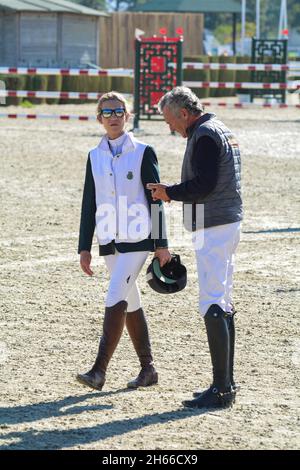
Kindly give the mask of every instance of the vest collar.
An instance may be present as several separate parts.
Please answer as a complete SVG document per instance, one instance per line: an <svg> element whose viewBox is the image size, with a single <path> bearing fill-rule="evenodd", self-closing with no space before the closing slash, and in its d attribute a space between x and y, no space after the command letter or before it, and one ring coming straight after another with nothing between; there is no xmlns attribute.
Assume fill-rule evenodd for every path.
<svg viewBox="0 0 300 470"><path fill-rule="evenodd" d="M126 132L126 138L123 144L122 150L122 154L123 153L131 151L134 151L137 145L137 142L132 132ZM107 133L101 139L99 144L98 147L101 151L111 153L108 141Z"/></svg>
<svg viewBox="0 0 300 470"><path fill-rule="evenodd" d="M192 125L187 128L187 135L189 139L193 134L194 130L204 123L205 122L216 117L217 116L213 113L206 113L202 115L192 124Z"/></svg>

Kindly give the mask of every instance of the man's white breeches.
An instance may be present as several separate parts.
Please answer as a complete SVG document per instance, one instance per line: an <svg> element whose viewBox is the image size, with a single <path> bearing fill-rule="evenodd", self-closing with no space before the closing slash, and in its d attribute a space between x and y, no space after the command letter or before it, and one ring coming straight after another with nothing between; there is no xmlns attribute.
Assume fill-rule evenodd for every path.
<svg viewBox="0 0 300 470"><path fill-rule="evenodd" d="M202 247L195 249L197 266L199 287L199 312L204 317L211 304L218 304L225 312L232 312L232 296L233 282L234 260L234 255L238 245L240 237L240 222L217 226L204 229L204 237Z"/></svg>

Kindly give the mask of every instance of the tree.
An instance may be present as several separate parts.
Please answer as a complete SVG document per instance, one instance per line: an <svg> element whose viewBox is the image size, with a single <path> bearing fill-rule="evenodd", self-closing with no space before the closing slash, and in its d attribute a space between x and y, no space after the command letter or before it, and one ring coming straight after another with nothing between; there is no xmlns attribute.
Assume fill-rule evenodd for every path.
<svg viewBox="0 0 300 470"><path fill-rule="evenodd" d="M75 1L75 2L90 8L98 10L106 10L106 0L72 0Z"/></svg>
<svg viewBox="0 0 300 470"><path fill-rule="evenodd" d="M138 2L136 1L138 0L109 0L107 1L109 8L115 11L125 10L129 10L134 7L135 7Z"/></svg>
<svg viewBox="0 0 300 470"><path fill-rule="evenodd" d="M232 42L232 25L230 24L225 24L225 23L217 26L214 31L214 35L218 40L221 44L231 44ZM256 28L255 23L246 22L246 29L245 33L246 37L251 37L255 36L255 32ZM241 37L241 23L237 23L237 37Z"/></svg>
<svg viewBox="0 0 300 470"><path fill-rule="evenodd" d="M279 21L281 0L261 0L260 4L261 6L261 16L260 20L261 38L277 38ZM295 28L300 32L300 4L299 0L287 0L288 18L288 25L289 29ZM208 13L205 16L205 27L213 31L218 27L228 24L231 24L231 14L219 13L220 14ZM247 0L247 22L252 23L256 23L256 0Z"/></svg>
<svg viewBox="0 0 300 470"><path fill-rule="evenodd" d="M278 30L279 16L281 0L261 0L261 36L268 38L277 37ZM103 10L109 9L114 11L129 10L139 4L145 4L148 0L72 0L76 2L94 9ZM204 15L205 19L205 27L213 31L219 26L233 23L231 14L221 13L208 13ZM300 32L300 4L299 0L287 0L288 14L288 24L290 29L293 28ZM247 21L250 23L256 23L256 0L247 0Z"/></svg>
<svg viewBox="0 0 300 470"><path fill-rule="evenodd" d="M294 27L299 33L300 31L300 4L299 0L289 0L287 1L288 13L288 21L291 27Z"/></svg>

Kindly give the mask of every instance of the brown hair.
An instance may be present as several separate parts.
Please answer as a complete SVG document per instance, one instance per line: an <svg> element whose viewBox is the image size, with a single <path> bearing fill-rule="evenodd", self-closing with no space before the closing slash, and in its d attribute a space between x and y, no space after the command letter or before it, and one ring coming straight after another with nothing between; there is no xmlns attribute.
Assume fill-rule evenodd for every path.
<svg viewBox="0 0 300 470"><path fill-rule="evenodd" d="M130 114L129 113L129 107L127 102L124 96L120 93L113 91L109 92L108 92L102 95L98 101L97 106L97 115L98 117L100 113L102 108L102 104L106 101L111 100L116 100L120 101L123 105L125 109L126 113Z"/></svg>

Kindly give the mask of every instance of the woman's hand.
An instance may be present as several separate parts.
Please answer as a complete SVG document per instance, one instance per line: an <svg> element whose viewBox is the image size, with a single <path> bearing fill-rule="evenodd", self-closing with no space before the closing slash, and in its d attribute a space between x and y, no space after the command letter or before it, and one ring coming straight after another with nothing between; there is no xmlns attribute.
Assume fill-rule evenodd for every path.
<svg viewBox="0 0 300 470"><path fill-rule="evenodd" d="M154 255L156 257L159 259L160 267L162 267L172 259L172 257L168 249L166 248L157 248Z"/></svg>
<svg viewBox="0 0 300 470"><path fill-rule="evenodd" d="M80 252L80 265L82 269L87 275L91 276L94 274L90 267L92 257L90 252L85 250Z"/></svg>

